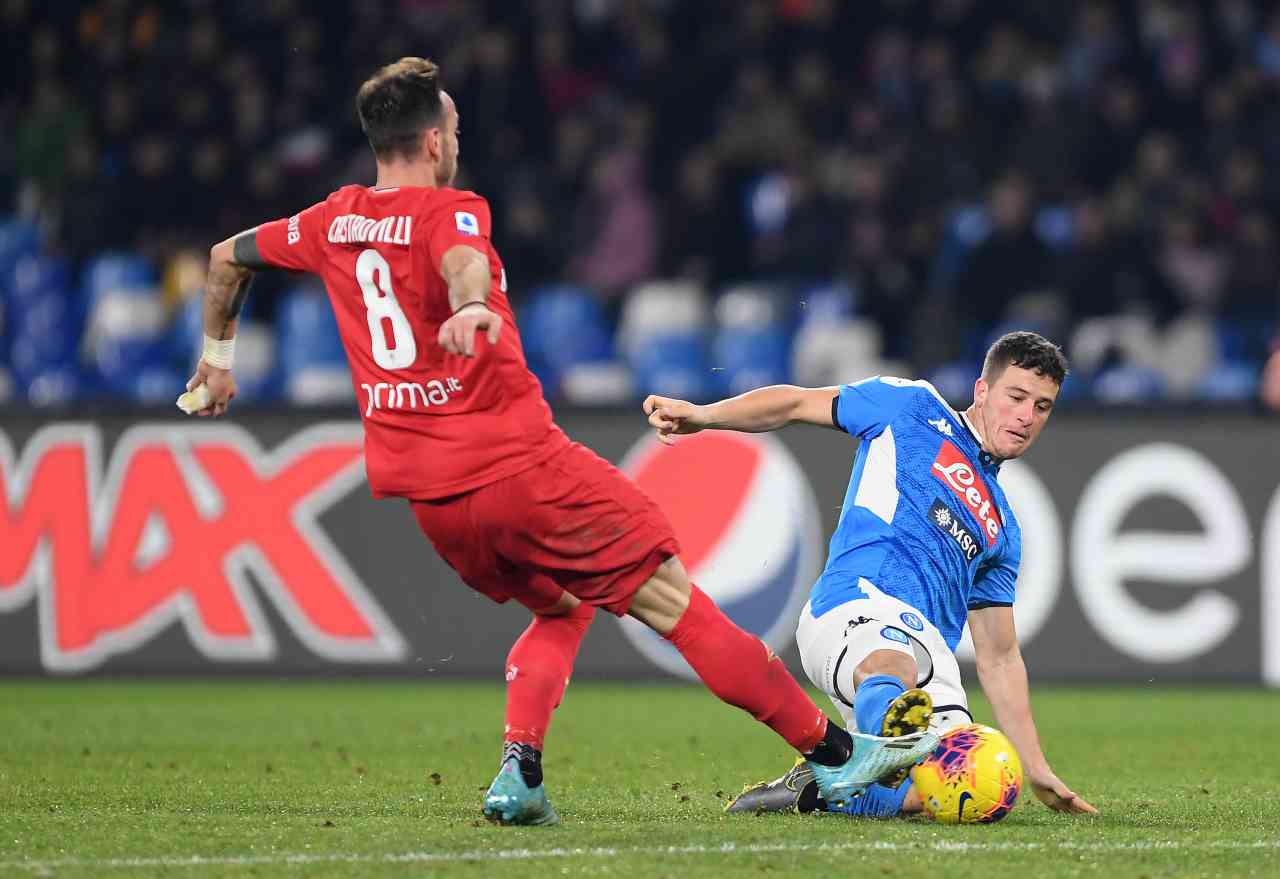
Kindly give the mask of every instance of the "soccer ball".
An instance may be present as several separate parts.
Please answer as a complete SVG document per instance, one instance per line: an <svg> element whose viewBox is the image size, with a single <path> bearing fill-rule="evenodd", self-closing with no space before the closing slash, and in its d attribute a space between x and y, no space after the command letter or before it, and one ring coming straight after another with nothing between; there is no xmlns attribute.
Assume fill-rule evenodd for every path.
<svg viewBox="0 0 1280 879"><path fill-rule="evenodd" d="M1012 810L1021 790L1023 774L1018 754L1004 734L989 726L971 724L950 729L942 734L941 741L933 753L911 771L913 783L922 800L925 812L940 823L990 823L1001 820Z"/></svg>

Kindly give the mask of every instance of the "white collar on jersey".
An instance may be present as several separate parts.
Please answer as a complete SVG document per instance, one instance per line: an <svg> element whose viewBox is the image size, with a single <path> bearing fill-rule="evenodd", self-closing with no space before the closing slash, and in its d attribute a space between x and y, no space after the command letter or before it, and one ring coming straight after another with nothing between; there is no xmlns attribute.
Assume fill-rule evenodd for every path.
<svg viewBox="0 0 1280 879"><path fill-rule="evenodd" d="M980 457L984 464L990 464L998 468L1003 463L1003 459L998 458L986 451L983 445L983 437L977 427L968 415L967 410L963 410L958 413L964 424L974 438L980 450Z"/></svg>

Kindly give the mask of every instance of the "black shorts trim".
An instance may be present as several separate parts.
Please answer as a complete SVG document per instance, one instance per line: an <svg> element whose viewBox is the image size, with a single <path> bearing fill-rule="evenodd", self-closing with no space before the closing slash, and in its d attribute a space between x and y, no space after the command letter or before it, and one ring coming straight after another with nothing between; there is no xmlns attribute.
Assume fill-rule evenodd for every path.
<svg viewBox="0 0 1280 879"><path fill-rule="evenodd" d="M923 642L908 632L904 632L911 641L920 648L923 654L929 658L930 665L928 674L923 681L917 682L916 687L922 689L928 686L934 676L936 668L936 663L931 653Z"/></svg>
<svg viewBox="0 0 1280 879"><path fill-rule="evenodd" d="M885 626L905 635L910 641L919 646L924 655L929 657L930 665L929 672L925 679L915 684L915 688L924 688L931 682L936 666L931 653L922 641L897 626ZM840 668L847 655L848 648L847 644L842 650L833 669L832 684L835 696L841 703L851 708L855 706L843 693L838 684Z"/></svg>
<svg viewBox="0 0 1280 879"><path fill-rule="evenodd" d="M968 708L962 705L954 704L948 704L946 705L935 705L933 708L933 713L936 714L948 711L958 711L963 712L969 719L971 723L974 719Z"/></svg>
<svg viewBox="0 0 1280 879"><path fill-rule="evenodd" d="M846 658L848 648L846 645L842 650L838 658L833 671L832 685L836 697L839 701L852 709L855 706L844 695L839 686L838 681L839 670L844 659Z"/></svg>

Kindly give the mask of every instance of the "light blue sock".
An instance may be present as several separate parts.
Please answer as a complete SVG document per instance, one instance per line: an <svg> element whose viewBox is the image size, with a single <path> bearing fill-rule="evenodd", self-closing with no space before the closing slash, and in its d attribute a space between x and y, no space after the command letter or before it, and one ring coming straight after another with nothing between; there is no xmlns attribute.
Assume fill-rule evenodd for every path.
<svg viewBox="0 0 1280 879"><path fill-rule="evenodd" d="M877 736L881 735L885 715L891 702L906 690L905 686L897 678L890 675L877 675L865 679L856 689L854 703L854 714L859 732Z"/></svg>
<svg viewBox="0 0 1280 879"><path fill-rule="evenodd" d="M840 807L827 806L828 811L858 816L881 818L894 817L901 812L902 805L913 783L908 779L895 790L878 783L868 786L860 796L845 800Z"/></svg>

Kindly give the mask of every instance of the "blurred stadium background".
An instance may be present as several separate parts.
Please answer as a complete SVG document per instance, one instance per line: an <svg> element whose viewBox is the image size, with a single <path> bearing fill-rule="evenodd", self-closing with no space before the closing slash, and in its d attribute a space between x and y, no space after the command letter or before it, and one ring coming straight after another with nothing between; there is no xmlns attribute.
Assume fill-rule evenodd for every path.
<svg viewBox="0 0 1280 879"><path fill-rule="evenodd" d="M1011 2L964 0L702 0L540 0L524 3L423 0L312 4L290 0L37 2L0 3L7 72L0 118L0 400L38 407L91 401L169 406L193 364L205 257L210 244L261 220L290 215L346 182L372 181L373 165L352 110L353 89L376 65L409 53L437 57L464 119L461 181L490 199L530 358L551 399L584 405L626 402L649 390L705 398L782 380L818 385L882 371L930 377L947 395L963 399L987 340L1009 326L1036 328L1063 342L1077 370L1063 392L1069 403L1140 404L1198 401L1252 404L1265 394L1264 367L1275 339L1280 269L1276 209L1280 191L1280 16L1265 2ZM259 280L241 338L242 399L301 406L352 398L332 318L312 279L277 275ZM1280 370L1269 394L1280 406Z"/></svg>
<svg viewBox="0 0 1280 879"><path fill-rule="evenodd" d="M1280 213L1280 6L1261 0L358 0L0 0L0 728L0 874L244 875L404 875L407 863L436 874L550 865L637 875L721 876L754 867L781 876L855 870L918 876L1040 875L1258 875L1275 873L1277 768L1256 753L1280 717L1280 419ZM725 793L782 769L790 758L774 737L683 682L691 673L649 633L601 614L587 633L547 751L554 797L568 825L545 844L475 820L499 744L504 654L529 619L521 606L496 606L460 585L399 503L373 502L363 481L361 426L331 310L315 279L265 272L256 282L239 335L235 416L217 423L183 418L172 405L196 359L208 247L255 223L292 214L348 182L373 182L374 164L354 116L353 91L374 68L404 55L434 56L462 113L461 185L489 198L527 353L565 429L629 472L672 516L698 584L802 675L791 635L844 497L854 445L837 431L794 429L773 437L709 432L657 450L634 404L647 391L707 399L778 381L826 385L883 373L925 377L963 406L988 341L1009 327L1036 329L1063 343L1074 369L1052 423L1026 461L1004 466L1001 479L1025 533L1016 616L1043 737L1057 769L1104 813L1086 825L1029 804L997 827L743 819L720 814ZM966 663L977 718L992 720ZM22 680L88 674L107 681Z"/></svg>
<svg viewBox="0 0 1280 879"><path fill-rule="evenodd" d="M966 0L542 0L520 3L435 0L310 4L296 0L0 2L8 84L0 110L0 401L0 666L14 672L271 670L304 673L375 667L392 673L491 676L524 620L520 608L493 609L457 584L397 504L373 504L362 484L352 388L329 305L314 278L269 272L258 278L239 337L237 416L218 427L182 420L172 405L195 360L208 246L259 221L288 215L375 171L352 107L355 88L376 66L409 53L437 57L462 111L462 180L490 200L528 355L567 430L631 472L684 530L686 564L735 617L795 662L791 629L841 505L852 447L835 432L788 431L775 442L716 435L652 456L633 402L648 391L707 399L774 382L832 384L881 373L926 377L962 406L989 340L1009 327L1034 328L1063 343L1073 363L1062 409L1033 454L1003 477L1026 533L1018 622L1037 679L1226 680L1280 685L1280 422L1259 410L1280 402L1280 227L1280 12L1265 2L1006 2ZM642 677L679 667L636 631L605 621L587 637L580 665L587 675Z"/></svg>

